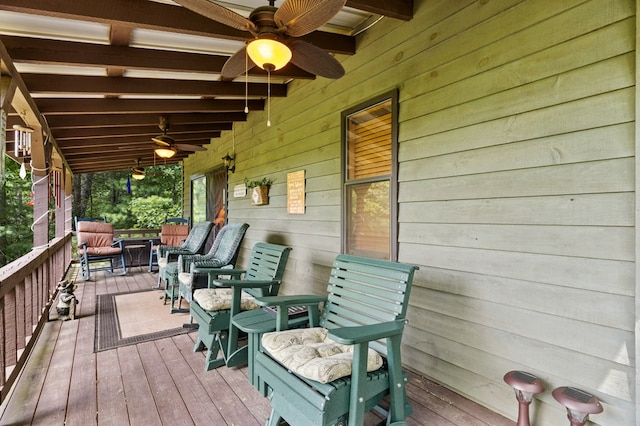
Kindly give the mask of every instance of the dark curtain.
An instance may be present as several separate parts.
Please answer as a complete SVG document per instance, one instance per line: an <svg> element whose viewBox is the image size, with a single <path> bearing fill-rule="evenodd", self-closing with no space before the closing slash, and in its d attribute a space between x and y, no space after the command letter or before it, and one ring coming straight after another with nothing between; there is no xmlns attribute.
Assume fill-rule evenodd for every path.
<svg viewBox="0 0 640 426"><path fill-rule="evenodd" d="M214 230L207 241L206 250L210 248L217 232L226 222L225 199L226 195L227 179L226 169L222 168L206 173L207 197L206 204L206 219L215 222Z"/></svg>

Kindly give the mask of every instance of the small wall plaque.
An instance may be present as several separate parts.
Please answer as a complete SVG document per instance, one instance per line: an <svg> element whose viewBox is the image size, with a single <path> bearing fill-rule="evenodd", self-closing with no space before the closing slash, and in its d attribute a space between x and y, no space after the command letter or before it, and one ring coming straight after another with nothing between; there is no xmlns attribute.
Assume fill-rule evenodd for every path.
<svg viewBox="0 0 640 426"><path fill-rule="evenodd" d="M233 195L234 193L234 198L245 197L247 193L247 189L245 183L240 183L242 184L237 184L234 186L234 190Z"/></svg>
<svg viewBox="0 0 640 426"><path fill-rule="evenodd" d="M299 171L293 172L287 174L287 204L288 214L305 214L305 173L304 169Z"/></svg>

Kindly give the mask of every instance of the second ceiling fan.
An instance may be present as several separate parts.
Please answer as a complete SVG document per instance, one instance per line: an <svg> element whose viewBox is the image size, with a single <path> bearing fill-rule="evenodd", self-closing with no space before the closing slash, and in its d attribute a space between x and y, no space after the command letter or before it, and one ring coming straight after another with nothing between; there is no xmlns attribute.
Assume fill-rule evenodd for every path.
<svg viewBox="0 0 640 426"><path fill-rule="evenodd" d="M181 143L177 143L174 138L168 135L167 133L169 129L169 117L164 115L159 117L159 127L163 134L151 138L155 144L155 148L154 150L155 154L162 158L171 158L176 154L177 150L194 152L197 151L206 151L206 148L198 145L187 144Z"/></svg>
<svg viewBox="0 0 640 426"><path fill-rule="evenodd" d="M275 0L269 0L269 6L256 7L247 18L225 7L207 0L174 0L175 2L192 11L230 27L250 32L253 37L246 45L227 60L222 70L222 79L231 80L248 71L256 65L270 72L281 68L290 61L303 70L315 75L335 79L344 76L344 68L335 58L322 49L302 40L294 39L314 31L325 24L345 6L347 0L285 0L280 8L274 6Z"/></svg>

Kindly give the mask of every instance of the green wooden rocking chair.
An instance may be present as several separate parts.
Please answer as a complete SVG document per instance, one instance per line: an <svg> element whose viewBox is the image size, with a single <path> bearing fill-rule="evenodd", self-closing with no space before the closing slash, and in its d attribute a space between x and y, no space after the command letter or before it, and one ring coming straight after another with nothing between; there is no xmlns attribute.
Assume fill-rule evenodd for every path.
<svg viewBox="0 0 640 426"><path fill-rule="evenodd" d="M402 372L400 348L412 280L417 266L339 254L334 263L330 277L327 296L283 296L258 298L257 303L266 306L278 306L278 310L301 305L309 307L311 328L307 329L279 331L263 334L260 349L255 355L255 374L268 387L272 411L266 424L276 426L283 419L290 425L308 425L363 424L365 412L377 407L381 399L390 394L390 405L387 415L387 424L405 424L403 420L413 412L406 396L406 374ZM313 327L318 320L316 307L324 301L324 306L319 318L319 327ZM311 341L317 342L308 347Z"/></svg>
<svg viewBox="0 0 640 426"><path fill-rule="evenodd" d="M190 307L191 316L198 324L198 332L194 352L208 348L205 365L205 371L220 367L225 364L229 367L247 364L248 355L247 346L238 347L239 330L231 322L232 317L242 311L260 308L254 301L254 297L277 295L291 248L279 245L260 242L254 245L246 270L197 267L193 269L196 274L208 274L208 288L195 290ZM229 276L233 279L220 279L221 276ZM217 357L219 350L222 356Z"/></svg>

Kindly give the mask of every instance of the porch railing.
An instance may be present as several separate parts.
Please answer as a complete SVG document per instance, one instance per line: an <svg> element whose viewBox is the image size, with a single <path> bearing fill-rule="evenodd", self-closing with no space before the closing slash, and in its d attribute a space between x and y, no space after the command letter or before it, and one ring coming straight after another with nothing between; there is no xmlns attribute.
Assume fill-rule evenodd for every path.
<svg viewBox="0 0 640 426"><path fill-rule="evenodd" d="M0 269L0 401L4 400L26 361L44 324L48 319L48 315L59 281L63 279L71 261L71 232L64 237L52 239L47 247L34 249L26 255Z"/></svg>

